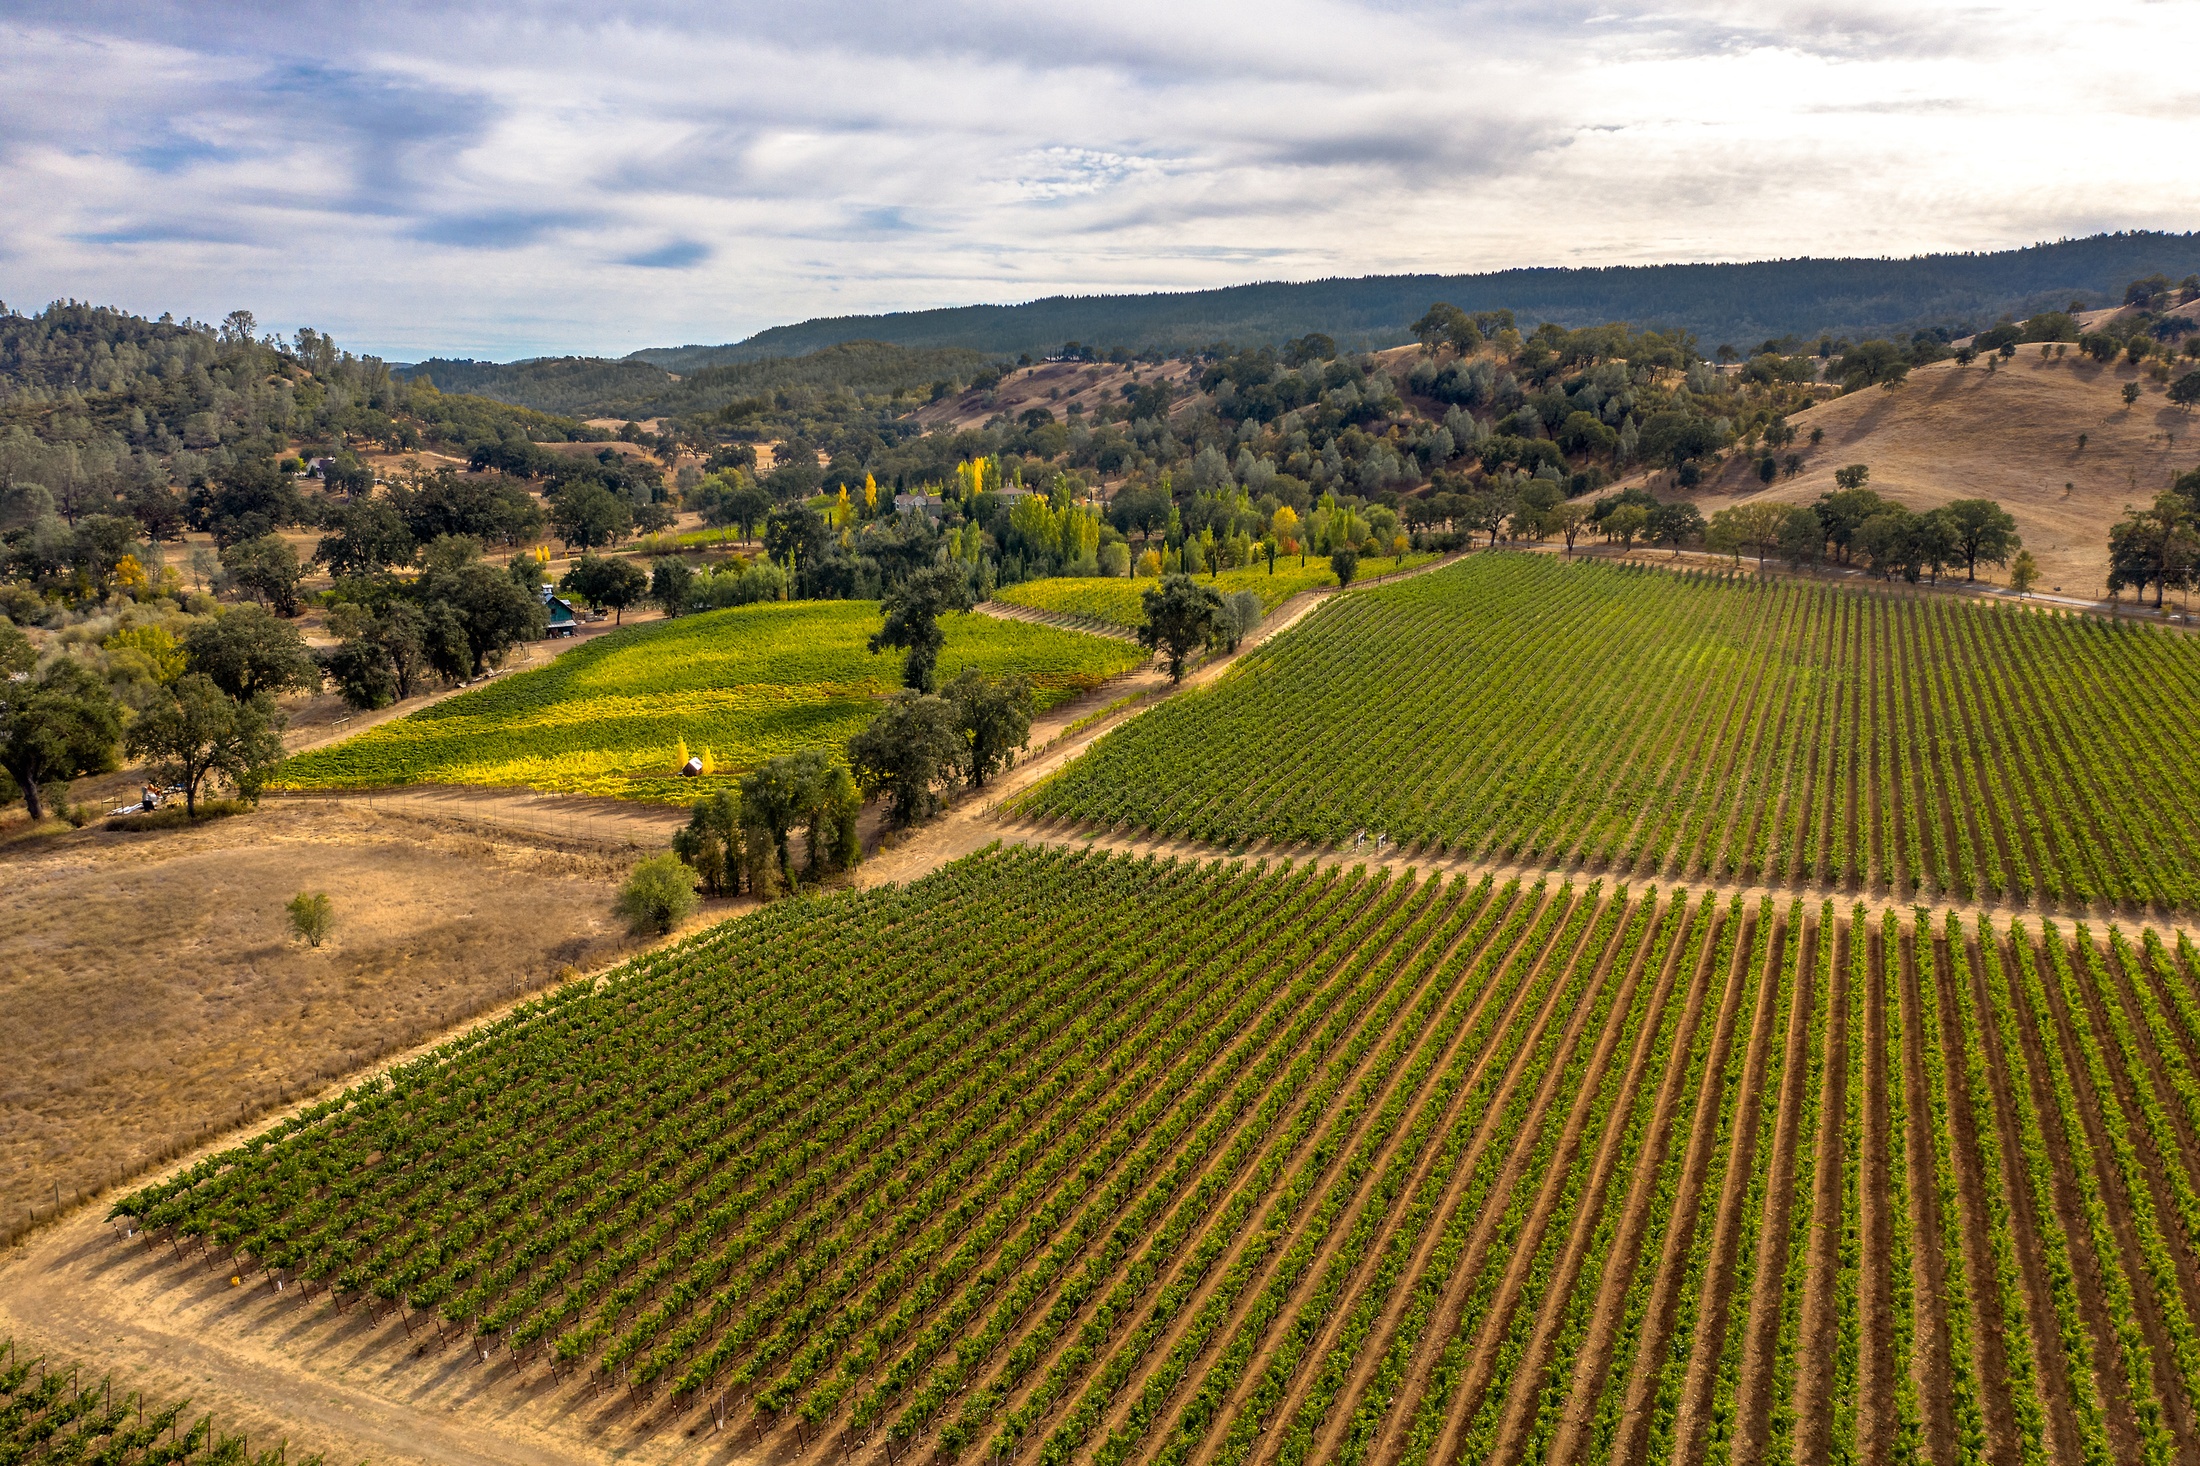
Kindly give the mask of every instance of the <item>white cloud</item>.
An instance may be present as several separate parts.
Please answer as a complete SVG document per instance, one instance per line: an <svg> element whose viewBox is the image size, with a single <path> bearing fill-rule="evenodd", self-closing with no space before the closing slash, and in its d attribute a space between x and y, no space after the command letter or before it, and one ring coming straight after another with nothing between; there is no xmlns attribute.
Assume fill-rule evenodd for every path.
<svg viewBox="0 0 2200 1466"><path fill-rule="evenodd" d="M810 315L1333 274L2000 247L2107 227L2194 227L2190 56L2200 35L2200 6L2127 0L1917 6L1913 0L1708 0L1622 10L1584 4L1248 3L895 7L841 3L610 10L606 7L12 7L0 41L0 295L22 308L64 295L209 317L238 305L395 356L590 351L730 338Z"/></svg>

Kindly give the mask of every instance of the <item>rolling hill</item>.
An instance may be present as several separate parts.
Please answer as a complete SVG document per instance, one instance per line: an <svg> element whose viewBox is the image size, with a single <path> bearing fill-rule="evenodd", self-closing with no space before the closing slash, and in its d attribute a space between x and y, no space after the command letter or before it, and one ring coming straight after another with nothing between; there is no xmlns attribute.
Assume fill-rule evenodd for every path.
<svg viewBox="0 0 2200 1466"><path fill-rule="evenodd" d="M1869 466L1871 487L1918 510L1967 496L1998 499L2016 518L2024 541L2042 567L2041 589L2105 596L2107 531L2128 504L2145 504L2178 473L2200 466L2200 421L2169 403L2151 382L2135 407L2124 406L2120 389L2137 375L2128 363L2106 368L2076 353L2045 359L2030 345L1997 371L1945 361L1920 368L1895 390L1870 389L1833 398L1793 417L1806 461L1800 474L1764 489L1746 455L1736 454L1695 496L1704 512L1758 499L1806 503L1834 489L1834 471L1853 462ZM1816 448L1806 443L1813 428L1826 435Z"/></svg>

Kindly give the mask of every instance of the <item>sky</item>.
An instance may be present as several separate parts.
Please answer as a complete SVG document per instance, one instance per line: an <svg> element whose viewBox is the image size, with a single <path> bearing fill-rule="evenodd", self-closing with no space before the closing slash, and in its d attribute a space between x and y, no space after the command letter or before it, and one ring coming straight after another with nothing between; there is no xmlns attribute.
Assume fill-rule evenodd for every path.
<svg viewBox="0 0 2200 1466"><path fill-rule="evenodd" d="M61 297L214 320L239 307L283 333L307 324L393 361L437 354L495 359L737 340L776 323L871 311L1382 273L2001 248L2119 228L2200 228L2200 0L1677 0L1670 4L1113 0L1106 4L611 3L117 4L12 0L0 10L0 301L25 312Z"/></svg>

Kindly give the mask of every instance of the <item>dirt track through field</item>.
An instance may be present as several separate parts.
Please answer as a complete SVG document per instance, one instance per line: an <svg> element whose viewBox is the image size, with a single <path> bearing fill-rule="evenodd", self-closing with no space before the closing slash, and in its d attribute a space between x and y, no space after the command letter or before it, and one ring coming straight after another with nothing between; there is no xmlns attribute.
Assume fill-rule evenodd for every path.
<svg viewBox="0 0 2200 1466"><path fill-rule="evenodd" d="M1294 1258L1247 1226L1142 1347L1141 1369L1182 1352L1176 1384L1145 1399L1136 1382L1103 1401L1072 1452L1083 1460L1109 1440L1135 1460L1168 1448L1196 1466L1286 1460L1448 1461L1479 1430L1511 1461L1537 1430L1555 1461L1580 1460L1600 1399L1625 1397L1614 1460L1638 1455L1662 1390L1680 1460L1694 1460L1731 1395L1739 1460L1762 1452L1782 1308L1802 1308L1796 1445L1812 1459L1827 1435L1829 1333L1843 1209L1862 1203L1858 1445L1874 1460L1894 1431L1884 1264L1886 1164L1912 1165L1919 1403L1936 1454L1952 1444L1939 1281L1946 1247L1969 1262L1971 1298L1986 1322L1982 1189L2007 1180L1981 1172L1968 1109L1957 1105L1958 1235L1937 1230L1920 1001L1912 942L1869 950L1869 983L1909 1012L1899 1054L1874 1004L1859 1065L1838 1030L1855 1000L1846 972L1853 893L1799 880L1685 881L1691 921L1734 930L1722 965L1712 936L1684 971L1680 938L1655 970L1588 941L1597 911L1633 919L1589 865L1525 861L1460 859L1392 848L1220 850L1189 841L1004 818L997 808L1171 693L1162 674L1147 668L1041 720L1032 753L985 792L880 851L860 869L861 885L909 881L999 840L1206 861L1376 868L1446 878L1445 904L1486 877L1495 903L1543 909L1499 950L1429 949L1436 910L1401 928L1334 1042L1360 1044L1339 1082L1361 1096L1282 1159L1328 1234ZM736 1402L722 1431L697 1404L640 1411L570 1375L558 1382L392 1314L347 1313L107 1231L96 1202L16 1248L0 1271L0 1332L195 1395L230 1429L383 1462L887 1460L883 1439L764 1421ZM2150 1165L2200 1170L2200 1119L2180 1111L2168 1057L2128 1057L2108 1034L2151 979L2106 959L2109 987L2054 986L2040 1031L1995 1036L1991 1100L2004 1152L2016 1154L2009 1094L2018 1042L2030 1067L2049 1044L2071 1065L2121 1267L2133 1265L2147 1216L2175 1219L2181 1196L2159 1178L2137 1196L2120 1190L2103 1113L2135 1133ZM506 791L418 789L372 795L415 812L598 843L661 847L682 812ZM1759 809L1741 798L1690 836L1693 868L1756 870L1792 803L1840 799L1856 775L1806 750ZM2167 1417L2189 1461L2194 1418L2164 1322L2200 1287L2192 1259L2180 1252L2167 1276L2135 1271L2137 1313ZM1816 1137L1804 1148L1792 1129L1807 1083L1808 981L1820 942L1836 943ZM2096 1260L2081 1246L2077 1269L2119 1447L2135 1435ZM1003 1387L999 1412L1017 1411L1068 1356L1092 1302L1012 1381L1001 1349L963 1389ZM2015 1447L1999 1338L1986 1343L1982 1402L1996 1458ZM1539 1385L1574 1289L1593 1288L1596 1302L1568 1377ZM1426 1235L1409 1237L1376 1205L1376 1181L1395 1166L1400 1198L1436 1188ZM1866 1081L1859 1196L1839 1187L1848 1072ZM1615 1119L1592 1120L1592 1099L1609 1076L1609 1117L1643 1103L1649 1130L1632 1173L1617 1169ZM1784 1289L1791 1179L1815 1192L1798 1289ZM1680 1172L1669 1230L1642 1256L1652 1181L1668 1161ZM1632 1289L1650 1294L1640 1340L1615 1368L1615 1313ZM2053 1341L2042 1273L2028 1257L2018 1286L2034 1337ZM1023 1459L1056 1428L1087 1387L1073 1380L1021 1438ZM1459 1137L1452 1171L1438 1169L1436 1142L1409 1160L1400 1145L1415 1122ZM1371 1340L1335 1380L1320 1373L1356 1308ZM1246 649L1294 623L1336 592L1311 592L1281 606ZM1953 1000L1939 1008L1953 1097L1965 1095ZM1763 707L1738 688L1734 716L1810 721L1815 706ZM1908 1125L1889 1134L1883 1105L1890 1064L1907 1090ZM2078 1239L2068 1147L2054 1135L2064 1223ZM1607 1213L1616 1219L1609 1267L1584 1271L1591 1237ZM1318 1389L1334 1393L1300 1447L1278 1429L1311 1408ZM1964 905L2002 932L2037 907ZM1461 1003L1467 1010L1441 1041L1412 1024ZM1465 1243L1446 1272L1433 1271L1438 1241L1455 1222ZM1806 921L1800 973L1783 968L1788 922ZM1773 1191L1759 1218L1744 1212L1756 1164ZM1494 1166L1479 1212L1461 1214L1470 1177ZM2138 932L2137 918L2095 912L2091 930ZM2041 1219L2019 1202L2018 1237L2029 1252ZM1377 1397L1377 1364L1391 1352L1404 1372ZM1815 926L1821 896L1839 901L1839 932ZM1102 1341L1103 1360L1138 1327L1127 1316ZM1305 1337L1295 1364L1270 1366L1279 1342ZM1195 688L1226 674L1225 656L1186 677ZM2177 1063L2200 1057L2200 1034L2179 1033ZM1395 1247L1404 1265L1378 1284L1376 1262ZM1685 1311L1690 1330L1668 1364L1674 1319ZM1778 874L1813 868L1800 853L1769 863ZM1053 1307L1060 1281L1033 1304L1026 1327ZM1864 899L1871 921L1911 903ZM1709 1024L1699 1077L1683 1062ZM2154 1098L2171 1101L2154 1131L2141 1124ZM1409 1303L1424 1293L1433 1305L1408 1332ZM1470 963L1488 960L1488 982L1465 989ZM1248 1135L1241 1122L1223 1131L1215 1155ZM1103 1171L1069 1217L1097 1204ZM1658 1039L1660 1015L1678 1004L1671 1038ZM2052 1410L2058 1449L2075 1428ZM1639 994L1641 1033L1622 1042ZM1690 1248L1710 1249L1697 1283Z"/></svg>

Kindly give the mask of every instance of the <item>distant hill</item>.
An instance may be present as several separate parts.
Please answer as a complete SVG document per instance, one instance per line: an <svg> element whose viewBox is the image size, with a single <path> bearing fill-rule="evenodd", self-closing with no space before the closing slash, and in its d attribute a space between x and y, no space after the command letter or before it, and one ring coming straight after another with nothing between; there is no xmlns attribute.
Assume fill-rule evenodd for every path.
<svg viewBox="0 0 2200 1466"><path fill-rule="evenodd" d="M440 392L476 395L557 414L593 417L606 402L645 397L660 391L672 380L664 368L637 360L607 360L574 356L525 360L506 364L468 360L437 359L393 368L393 374L407 381L431 380Z"/></svg>
<svg viewBox="0 0 2200 1466"><path fill-rule="evenodd" d="M1614 321L1691 330L1707 348L1725 341L1744 347L1785 335L1883 335L1939 326L1962 332L2082 298L2096 305L2116 302L2128 280L2159 272L2175 280L2200 271L2200 233L2119 232L1998 252L1925 255L1905 259L1805 258L1745 263L1518 269L1467 275L1375 276L1142 295L1052 297L1017 305L981 305L878 315L825 318L770 329L731 345L647 349L626 358L684 374L712 365L798 355L857 339L914 347L957 347L995 355L1050 353L1069 341L1134 348L1273 343L1318 330L1355 346L1386 346L1406 340L1408 325L1437 299L1470 311L1509 308L1528 326L1547 319L1571 327Z"/></svg>
<svg viewBox="0 0 2200 1466"><path fill-rule="evenodd" d="M668 368L632 357L620 360L572 357L541 358L505 364L440 358L392 369L403 380L432 380L440 391L473 394L542 411L577 416L643 419L717 411L735 398L769 398L794 388L826 393L845 388L861 397L924 388L941 379L965 380L987 361L983 354L965 349L918 349L858 339L795 355Z"/></svg>

